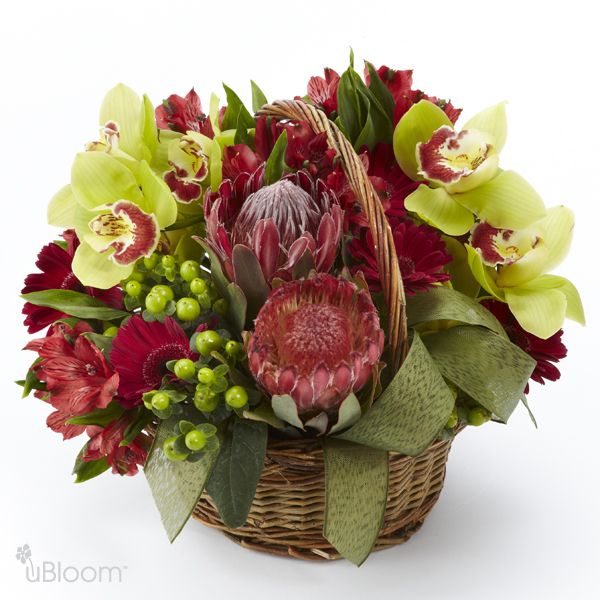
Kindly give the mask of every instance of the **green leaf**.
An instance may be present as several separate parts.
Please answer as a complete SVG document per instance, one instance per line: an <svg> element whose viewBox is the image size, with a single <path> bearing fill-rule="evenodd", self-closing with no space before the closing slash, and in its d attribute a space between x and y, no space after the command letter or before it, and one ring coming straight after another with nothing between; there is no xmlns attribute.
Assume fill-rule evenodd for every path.
<svg viewBox="0 0 600 600"><path fill-rule="evenodd" d="M268 426L264 423L235 418L221 440L221 451L209 479L207 486L207 491L217 506L223 522L229 527L234 528L241 527L245 523L253 501L259 479L262 472L266 450L268 433Z"/></svg>
<svg viewBox="0 0 600 600"><path fill-rule="evenodd" d="M440 320L453 320L472 325L480 325L506 337L505 330L493 314L476 301L461 293L446 287L439 286L413 296L408 296L406 301L408 326L412 327L419 324Z"/></svg>
<svg viewBox="0 0 600 600"><path fill-rule="evenodd" d="M46 384L41 382L38 378L33 368L44 359L39 357L34 360L27 373L25 380L16 382L18 385L22 385L23 389L22 398L28 397L32 390L42 390L46 389Z"/></svg>
<svg viewBox="0 0 600 600"><path fill-rule="evenodd" d="M97 409L86 414L85 415L73 417L67 420L67 423L75 425L93 425L102 427L106 427L110 423L116 420L123 414L124 410L122 406L115 401L112 401L105 409Z"/></svg>
<svg viewBox="0 0 600 600"><path fill-rule="evenodd" d="M72 316L84 319L94 319L110 321L116 319L121 319L130 316L130 313L109 307L101 301L86 294L68 290L61 290L55 289L27 293L20 296L25 300L37 306L42 306L51 308Z"/></svg>
<svg viewBox="0 0 600 600"><path fill-rule="evenodd" d="M333 434L354 425L361 417L361 409L360 404L355 394L351 393L340 405L338 412L338 419L335 425L330 430L329 434Z"/></svg>
<svg viewBox="0 0 600 600"><path fill-rule="evenodd" d="M227 85L223 84L223 88L225 89L227 100L227 108L224 115L221 130L224 131L231 129L236 129L239 121L244 128L251 129L255 127L255 123L254 119L242 102L238 95L230 88Z"/></svg>
<svg viewBox="0 0 600 600"><path fill-rule="evenodd" d="M271 407L267 402L263 402L251 410L243 410L243 417L250 420L263 422L277 429L283 429L285 426L285 422L278 418Z"/></svg>
<svg viewBox="0 0 600 600"><path fill-rule="evenodd" d="M82 335L87 338L97 347L101 350L107 359L109 355L112 348L113 337L99 334L91 332L87 332Z"/></svg>
<svg viewBox="0 0 600 600"><path fill-rule="evenodd" d="M202 457L196 462L180 461L171 461L165 455L162 449L163 444L171 435L182 416L174 416L169 419L160 423L144 470L149 485L168 537L171 542L175 540L188 520L198 501L218 455L218 449L212 449L203 453Z"/></svg>
<svg viewBox="0 0 600 600"><path fill-rule="evenodd" d="M338 118L343 130L352 143L357 139L362 130L368 111L368 107L363 104L363 99L359 94L358 90L360 85L366 87L354 69L350 67L341 75L339 83L337 95L338 101Z"/></svg>
<svg viewBox="0 0 600 600"><path fill-rule="evenodd" d="M491 412L506 422L518 403L536 363L529 355L506 339L484 328L469 326L461 326L423 337L424 343L445 378L450 381Z"/></svg>
<svg viewBox="0 0 600 600"><path fill-rule="evenodd" d="M446 265L445 270L450 274L451 278L450 282L453 289L462 293L471 298L476 298L479 294L481 286L474 276L469 265L468 257L465 245L452 237L448 236L442 236L444 242L447 250L453 257L453 261Z"/></svg>
<svg viewBox="0 0 600 600"><path fill-rule="evenodd" d="M285 161L285 157L287 146L287 131L283 131L277 140L266 162L264 174L265 184L269 185L281 179L286 167Z"/></svg>
<svg viewBox="0 0 600 600"><path fill-rule="evenodd" d="M417 144L428 142L433 133L442 126L453 127L452 123L443 110L428 100L421 100L407 111L400 120L393 134L393 146L397 162L405 173L414 180L421 180L418 171L416 156Z"/></svg>
<svg viewBox="0 0 600 600"><path fill-rule="evenodd" d="M310 419L305 423L305 427L314 429L318 435L322 435L326 432L329 422L328 416L326 412L321 412Z"/></svg>
<svg viewBox="0 0 600 600"><path fill-rule="evenodd" d="M370 81L369 88L371 92L385 112L389 119L390 123L392 123L394 117L395 103L394 99L388 87L384 84L372 63L365 61L369 73Z"/></svg>
<svg viewBox="0 0 600 600"><path fill-rule="evenodd" d="M418 455L430 444L444 427L454 406L454 398L452 394L418 334L414 333L410 350L403 364L391 382L371 407L355 425L336 437L374 448L399 452L408 455Z"/></svg>
<svg viewBox="0 0 600 600"><path fill-rule="evenodd" d="M73 470L73 474L76 475L75 483L82 483L100 475L110 468L110 466L107 461L106 457L92 461L83 461L82 456L88 447L90 442L88 441L84 446L77 456Z"/></svg>
<svg viewBox="0 0 600 600"><path fill-rule="evenodd" d="M524 394L522 394L521 399L521 401L525 407L533 424L536 429L538 428L537 422L533 413L528 403L527 396Z"/></svg>
<svg viewBox="0 0 600 600"><path fill-rule="evenodd" d="M302 429L304 429L304 425L299 416L298 413L297 407L293 399L290 395L274 395L271 399L271 405L276 416L283 421L295 427Z"/></svg>
<svg viewBox="0 0 600 600"><path fill-rule="evenodd" d="M243 144L251 147L253 146L253 142L248 130L244 125L243 120L241 114L238 116L238 120L234 137L234 144Z"/></svg>
<svg viewBox="0 0 600 600"><path fill-rule="evenodd" d="M268 103L268 101L265 95L260 88L255 82L251 80L252 96L252 108L255 113L259 111L262 107Z"/></svg>
<svg viewBox="0 0 600 600"><path fill-rule="evenodd" d="M140 406L136 409L137 413L132 419L130 423L124 432L122 441L120 442L119 446L127 446L132 443L135 439L153 419L153 412L146 410L144 406Z"/></svg>
<svg viewBox="0 0 600 600"><path fill-rule="evenodd" d="M327 436L323 441L325 474L325 507L323 535L344 557L357 565L362 564L369 555L376 541L382 526L387 500L389 469L387 452L346 442Z"/></svg>
<svg viewBox="0 0 600 600"><path fill-rule="evenodd" d="M245 245L239 244L233 247L232 260L236 283L241 289L247 301L247 305L246 324L250 324L256 317L260 309L264 304L271 291L266 281L256 255Z"/></svg>

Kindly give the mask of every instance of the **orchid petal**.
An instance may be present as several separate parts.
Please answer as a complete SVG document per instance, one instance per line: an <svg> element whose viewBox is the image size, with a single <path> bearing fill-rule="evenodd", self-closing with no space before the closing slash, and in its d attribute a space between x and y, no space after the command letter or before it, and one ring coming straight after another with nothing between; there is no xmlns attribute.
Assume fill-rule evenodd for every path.
<svg viewBox="0 0 600 600"><path fill-rule="evenodd" d="M478 251L469 245L465 245L467 252L467 256L468 262L474 277L482 287L496 299L505 302L504 290L498 287L494 279L494 270L484 265L482 258Z"/></svg>
<svg viewBox="0 0 600 600"><path fill-rule="evenodd" d="M75 221L75 212L77 207L77 203L73 195L70 185L66 185L55 194L51 200L47 210L47 219L49 224L60 227L68 228L73 226Z"/></svg>
<svg viewBox="0 0 600 600"><path fill-rule="evenodd" d="M474 221L472 213L456 202L450 194L443 188L432 189L425 185L421 185L405 199L405 207L409 210L415 212L427 222L449 235L463 235L470 229Z"/></svg>
<svg viewBox="0 0 600 600"><path fill-rule="evenodd" d="M135 265L120 266L112 261L108 252L103 254L98 253L86 243L82 242L77 249L74 256L72 266L73 272L83 285L103 289L111 288L130 275Z"/></svg>
<svg viewBox="0 0 600 600"><path fill-rule="evenodd" d="M143 97L141 132L142 130L142 140L149 154L143 158L149 159L153 156L156 150L158 142L158 132L156 124L155 110L150 100L146 94Z"/></svg>
<svg viewBox="0 0 600 600"><path fill-rule="evenodd" d="M452 123L444 111L430 101L421 100L407 111L396 126L393 137L394 154L399 165L408 176L415 180L423 180L418 174L418 168L416 154L417 144L427 142L435 131L443 126L452 127Z"/></svg>
<svg viewBox="0 0 600 600"><path fill-rule="evenodd" d="M497 228L506 229L523 229L546 215L546 210L542 199L526 180L513 171L503 171L494 178L473 190L455 195L455 199L458 203L472 211L482 220Z"/></svg>
<svg viewBox="0 0 600 600"><path fill-rule="evenodd" d="M566 317L582 325L585 325L585 316L583 307L579 293L573 284L565 278L554 275L542 275L526 286L529 288L541 290L546 289L558 290L564 294L567 301Z"/></svg>
<svg viewBox="0 0 600 600"><path fill-rule="evenodd" d="M177 217L177 204L169 188L165 182L154 173L146 161L142 161L138 170L139 181L145 200L144 204L137 202L146 212L155 215L159 225L162 229L174 223Z"/></svg>
<svg viewBox="0 0 600 600"><path fill-rule="evenodd" d="M170 130L161 130L158 131L157 138L157 144L154 150L151 165L156 172L163 173L170 168L168 156L169 152L169 147L171 143L177 144L182 136L181 133Z"/></svg>
<svg viewBox="0 0 600 600"><path fill-rule="evenodd" d="M494 149L496 153L500 153L505 143L507 135L507 124L505 108L506 102L504 101L485 109L467 121L467 123L463 126L463 130L477 130L488 134L494 139Z"/></svg>
<svg viewBox="0 0 600 600"><path fill-rule="evenodd" d="M513 263L505 266L500 269L496 281L499 286L508 288L509 287L519 286L530 282L547 270L546 265L548 264L549 250L547 245L544 240L540 240L535 248L526 253L524 256Z"/></svg>

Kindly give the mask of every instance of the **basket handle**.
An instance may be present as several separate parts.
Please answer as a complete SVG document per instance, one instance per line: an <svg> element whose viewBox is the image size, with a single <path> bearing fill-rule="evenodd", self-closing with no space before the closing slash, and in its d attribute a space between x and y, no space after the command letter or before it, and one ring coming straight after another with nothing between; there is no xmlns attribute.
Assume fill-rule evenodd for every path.
<svg viewBox="0 0 600 600"><path fill-rule="evenodd" d="M362 211L366 215L375 246L378 268L385 301L389 314L389 339L391 355L391 370L394 375L407 354L407 328L405 295L392 233L384 209L361 161L350 142L333 122L328 119L324 112L300 100L279 100L261 107L257 114L262 116L308 122L315 133L325 133L330 147L334 150L341 160L348 181L360 204Z"/></svg>

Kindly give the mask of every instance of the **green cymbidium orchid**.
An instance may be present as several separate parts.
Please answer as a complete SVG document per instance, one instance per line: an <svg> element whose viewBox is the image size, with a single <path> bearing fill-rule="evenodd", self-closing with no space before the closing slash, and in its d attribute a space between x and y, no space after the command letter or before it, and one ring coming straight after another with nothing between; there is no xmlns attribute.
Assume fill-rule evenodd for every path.
<svg viewBox="0 0 600 600"><path fill-rule="evenodd" d="M426 182L405 199L405 208L416 213L427 222L449 235L463 235L472 227L475 215L481 219L503 222L503 227L516 228L526 226L545 215L543 202L532 188L515 172L503 172L498 168L499 154L506 140L506 117L503 102L481 112L467 122L462 131L456 132L447 116L440 108L424 99L413 106L400 120L394 134L394 152L399 165L413 180Z"/></svg>
<svg viewBox="0 0 600 600"><path fill-rule="evenodd" d="M485 222L481 222L473 228L470 241L466 246L469 264L473 274L481 286L496 299L507 303L517 320L525 330L545 340L559 330L566 316L584 325L585 319L580 298L574 286L566 279L545 273L558 265L567 254L571 242L574 219L570 210L562 205L548 210L544 218L520 230L493 227Z"/></svg>

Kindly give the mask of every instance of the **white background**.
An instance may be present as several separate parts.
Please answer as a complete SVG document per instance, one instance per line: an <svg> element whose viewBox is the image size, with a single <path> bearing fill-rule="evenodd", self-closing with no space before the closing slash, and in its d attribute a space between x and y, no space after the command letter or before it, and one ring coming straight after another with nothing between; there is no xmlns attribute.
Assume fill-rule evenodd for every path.
<svg viewBox="0 0 600 600"><path fill-rule="evenodd" d="M600 597L594 573L600 562L599 476L598 312L600 87L598 77L598 15L592 13L593 2L377 2L189 2L173 1L23 1L2 3L0 22L1 303L2 431L0 450L0 589L4 598L245 598L303 599L326 594L329 598L494 599L592 599ZM558 270L578 284L587 308L588 328L567 324L565 338L570 354L561 366L563 380L543 388L534 384L529 398L541 428L535 431L524 410L518 409L507 427L493 424L461 433L452 451L444 494L420 533L409 544L372 556L360 570L347 563L314 564L274 558L244 550L196 523L190 523L173 547L168 544L143 476L121 479L109 474L82 486L72 485L70 471L81 440L66 442L45 428L46 407L34 399L22 400L12 380L21 378L33 356L18 351L28 339L20 323L18 293L40 247L57 234L44 223L46 202L68 179L72 156L97 134L97 111L104 92L121 80L158 102L171 93L184 94L193 84L206 102L222 80L249 98L249 78L255 79L271 99L304 93L307 79L327 65L344 70L350 44L360 58L398 68L415 68L415 86L453 101L469 115L502 99L509 100L509 139L501 163L525 175L551 205L565 203L575 209L578 220L571 256ZM25 543L32 547L34 562L60 561L65 565L127 565L122 584L28 584L24 566L15 560L16 547Z"/></svg>

